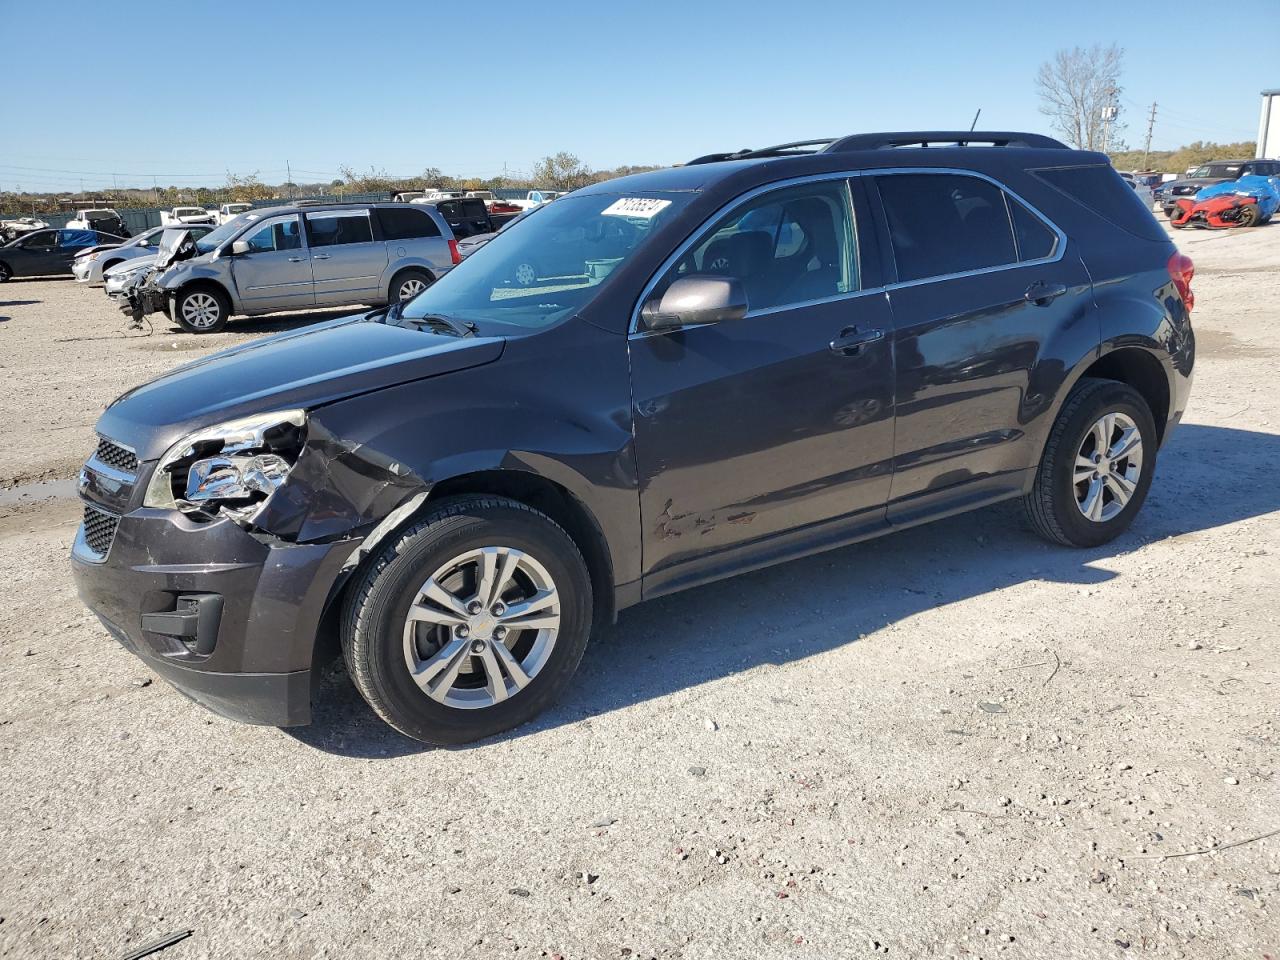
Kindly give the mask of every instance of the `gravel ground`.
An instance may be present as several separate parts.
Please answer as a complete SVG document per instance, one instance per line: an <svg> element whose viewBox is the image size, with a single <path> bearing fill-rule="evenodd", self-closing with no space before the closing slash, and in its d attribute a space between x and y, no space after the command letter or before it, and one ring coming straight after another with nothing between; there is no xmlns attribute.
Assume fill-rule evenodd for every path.
<svg viewBox="0 0 1280 960"><path fill-rule="evenodd" d="M399 956L616 958L1109 957L1262 958L1280 956L1280 630L1275 586L1280 567L1280 394L1276 385L1280 225L1243 232L1177 236L1197 263L1199 362L1190 412L1162 455L1148 506L1129 534L1103 550L1070 551L1041 544L1007 505L662 599L629 611L587 651L578 692L536 724L468 749L427 750L381 727L338 672L326 679L316 724L294 732L234 725L191 705L113 643L75 600L65 556L77 521L74 501L6 493L0 508L0 755L0 957L116 957L171 930L193 930L164 960ZM98 410L125 387L197 354L308 319L239 323L220 336L128 338L99 291L38 280L0 286L0 358L8 388L1 402L0 487L44 477L60 492L88 451Z"/></svg>

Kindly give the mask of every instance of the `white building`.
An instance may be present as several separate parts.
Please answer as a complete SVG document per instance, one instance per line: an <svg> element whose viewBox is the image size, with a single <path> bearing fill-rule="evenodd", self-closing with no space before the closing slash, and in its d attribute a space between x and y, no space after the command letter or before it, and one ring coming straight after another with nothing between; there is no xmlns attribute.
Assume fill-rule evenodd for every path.
<svg viewBox="0 0 1280 960"><path fill-rule="evenodd" d="M1257 138L1256 156L1260 158L1280 158L1280 89L1263 90L1259 131Z"/></svg>

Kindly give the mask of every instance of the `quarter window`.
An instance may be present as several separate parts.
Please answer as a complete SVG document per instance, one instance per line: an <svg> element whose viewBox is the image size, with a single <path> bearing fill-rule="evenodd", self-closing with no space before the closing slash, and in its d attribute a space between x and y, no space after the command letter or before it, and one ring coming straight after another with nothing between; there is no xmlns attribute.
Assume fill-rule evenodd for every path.
<svg viewBox="0 0 1280 960"><path fill-rule="evenodd" d="M904 282L1014 264L1018 260L1013 232L1002 189L989 182L972 176L945 174L903 174L877 177L897 267L898 280Z"/></svg>
<svg viewBox="0 0 1280 960"><path fill-rule="evenodd" d="M268 222L250 235L246 240L252 252L264 252L293 250L301 248L301 239L298 220L294 217Z"/></svg>
<svg viewBox="0 0 1280 960"><path fill-rule="evenodd" d="M372 233L368 212L363 210L358 212L323 212L309 213L306 216L311 247L319 247L372 242Z"/></svg>
<svg viewBox="0 0 1280 960"><path fill-rule="evenodd" d="M390 207L377 209L377 214L384 239L393 240L440 236L440 230L430 215L424 211Z"/></svg>
<svg viewBox="0 0 1280 960"><path fill-rule="evenodd" d="M859 289L856 251L847 185L843 180L830 180L770 192L750 201L725 217L669 271L655 291L659 296L676 278L697 275L733 276L742 283L751 313L837 296Z"/></svg>

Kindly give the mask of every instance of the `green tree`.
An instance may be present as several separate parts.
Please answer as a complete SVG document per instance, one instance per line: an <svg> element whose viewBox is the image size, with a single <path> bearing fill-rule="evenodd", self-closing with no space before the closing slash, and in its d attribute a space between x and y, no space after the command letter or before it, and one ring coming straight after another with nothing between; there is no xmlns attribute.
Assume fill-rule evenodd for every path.
<svg viewBox="0 0 1280 960"><path fill-rule="evenodd" d="M539 186L560 191L572 190L593 182L593 173L575 155L564 151L544 157L535 164L531 176L531 181Z"/></svg>

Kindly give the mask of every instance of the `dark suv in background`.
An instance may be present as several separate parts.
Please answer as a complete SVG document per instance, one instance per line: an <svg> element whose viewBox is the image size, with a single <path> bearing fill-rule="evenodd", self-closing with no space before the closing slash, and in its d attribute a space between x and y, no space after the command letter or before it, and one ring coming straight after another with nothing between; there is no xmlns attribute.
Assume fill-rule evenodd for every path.
<svg viewBox="0 0 1280 960"><path fill-rule="evenodd" d="M725 154L577 190L502 233L410 302L253 342L176 370L117 398L98 421L99 445L80 476L85 515L72 552L80 594L113 636L190 696L231 718L282 725L309 721L313 677L332 636L342 648L351 678L379 716L407 735L435 743L464 743L528 720L568 688L592 629L638 601L1007 499L1021 498L1033 529L1057 544L1097 547L1125 531L1146 499L1158 455L1186 406L1193 368L1191 265L1102 154L1075 151L1030 133L873 134Z"/></svg>

